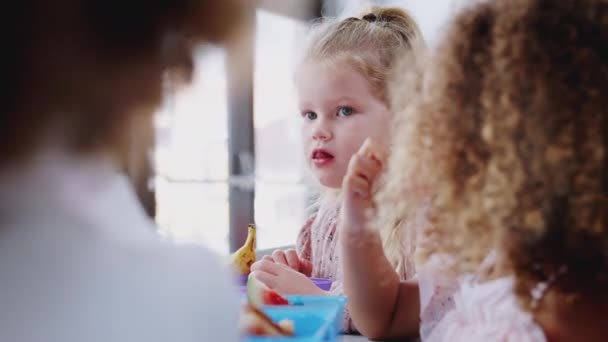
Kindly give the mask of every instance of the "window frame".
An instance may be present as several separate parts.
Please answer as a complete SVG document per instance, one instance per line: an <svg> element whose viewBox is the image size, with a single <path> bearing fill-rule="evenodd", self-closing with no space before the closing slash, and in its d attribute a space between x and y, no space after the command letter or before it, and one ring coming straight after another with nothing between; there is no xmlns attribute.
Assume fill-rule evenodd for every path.
<svg viewBox="0 0 608 342"><path fill-rule="evenodd" d="M323 7L332 15L339 0L260 0L251 11L250 26L247 31L250 35L241 40L241 46L225 49L225 70L227 82L228 156L228 164L229 246L229 252L233 252L241 246L246 239L248 223L254 222L255 184L254 172L255 168L255 135L253 115L254 68L256 9L261 9L305 22L321 17ZM154 138L146 136L144 140L141 136L133 136L132 146L124 166L125 173L131 178L138 196L148 215L153 218L156 216L156 191L152 185L155 177L163 177L169 180L167 176L155 173L150 156L155 144ZM196 183L219 182L216 180L199 179L193 180L170 179L171 183L189 182ZM153 125L150 121L149 133L153 132ZM135 165L146 165L137 169Z"/></svg>
<svg viewBox="0 0 608 342"><path fill-rule="evenodd" d="M227 50L226 56L228 111L229 128L228 141L229 169L229 244L230 252L237 250L247 238L247 224L254 222L255 188L254 189L255 151L254 139L255 139L253 102L254 82L255 25L256 21L255 10L251 21L254 26L250 28L251 35L243 40L245 45L233 50ZM262 9L301 21L308 21L320 17L323 4L334 1L310 0L306 2L299 0L261 0L258 4L257 9ZM243 186L237 182L233 182L230 180L246 179L251 176L251 187ZM236 75L234 70L238 70L242 74ZM250 158L251 162L243 161Z"/></svg>

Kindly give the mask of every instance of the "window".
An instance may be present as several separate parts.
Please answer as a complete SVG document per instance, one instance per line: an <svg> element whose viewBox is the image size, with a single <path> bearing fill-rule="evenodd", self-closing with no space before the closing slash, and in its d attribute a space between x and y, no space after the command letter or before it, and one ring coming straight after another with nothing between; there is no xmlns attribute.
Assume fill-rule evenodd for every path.
<svg viewBox="0 0 608 342"><path fill-rule="evenodd" d="M192 85L180 91L168 101L157 116L156 125L157 144L154 154L156 202L156 218L162 234L176 240L202 242L223 255L229 252L229 243L228 131L227 80L224 51L220 49L202 50L197 62L197 71ZM256 170L254 209L258 232L258 248L265 249L293 244L304 220L311 191L304 181L306 168L301 151L295 93L293 86L293 74L305 36L306 22L258 9L256 13L256 32L253 74L254 102L255 162ZM411 0L382 0L378 4L403 6L411 11L419 22L428 42L432 43L452 11L464 2L463 0L443 0L432 4ZM361 1L324 1L326 10L332 14L342 14L343 10L360 8ZM310 2L296 2L301 6L286 12L304 19L318 14L313 5L309 14L304 13ZM291 6L282 6L282 10L289 10Z"/></svg>
<svg viewBox="0 0 608 342"><path fill-rule="evenodd" d="M156 147L154 156L156 173L155 182L157 205L157 213L156 218L162 234L178 241L190 241L201 242L221 254L228 253L228 189L227 182L228 170L226 81L224 69L224 52L220 49L206 49L201 52L197 62L197 69L192 84L178 91L166 104L157 116L156 125Z"/></svg>
<svg viewBox="0 0 608 342"><path fill-rule="evenodd" d="M306 23L258 9L255 51L254 91L254 116L256 155L256 171L255 218L259 228L258 248L264 249L294 244L299 230L304 221L308 190L303 181L305 164L302 158L296 97L293 85L294 68L298 60L301 45L305 35Z"/></svg>
<svg viewBox="0 0 608 342"><path fill-rule="evenodd" d="M228 124L225 61L224 51L218 48L201 50L193 83L170 98L156 117L156 147L154 153L155 176L154 181L157 205L156 219L162 235L178 241L201 242L223 255L229 252ZM298 47L304 38L306 23L258 9L256 30L254 76L254 121L256 150L255 219L258 226L258 248L263 249L293 244L304 219L309 190L303 182L304 168L301 152L295 94L293 88L293 68L297 61Z"/></svg>

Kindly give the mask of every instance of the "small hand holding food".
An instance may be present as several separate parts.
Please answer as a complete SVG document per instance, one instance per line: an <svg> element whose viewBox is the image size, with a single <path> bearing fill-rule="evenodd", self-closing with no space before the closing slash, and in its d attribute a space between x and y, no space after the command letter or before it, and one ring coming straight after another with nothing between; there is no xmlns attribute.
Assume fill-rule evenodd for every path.
<svg viewBox="0 0 608 342"><path fill-rule="evenodd" d="M341 214L342 214L341 226L340 230L346 234L364 232L367 227L370 213L374 208L373 199L374 188L386 162L386 152L384 148L370 139L367 139L363 144L357 153L352 156L345 176L343 180L343 188L344 200Z"/></svg>
<svg viewBox="0 0 608 342"><path fill-rule="evenodd" d="M267 260L273 262L286 265L292 269L304 274L308 276L312 273L312 263L305 259L299 257L295 249L290 249L286 250L277 250L272 253L272 256L268 255L264 256L262 260Z"/></svg>
<svg viewBox="0 0 608 342"><path fill-rule="evenodd" d="M270 288L275 290L282 294L291 295L289 294L310 295L323 295L326 293L319 288L305 275L285 264L268 260L261 260L253 265L251 269L252 271L250 277L253 277Z"/></svg>

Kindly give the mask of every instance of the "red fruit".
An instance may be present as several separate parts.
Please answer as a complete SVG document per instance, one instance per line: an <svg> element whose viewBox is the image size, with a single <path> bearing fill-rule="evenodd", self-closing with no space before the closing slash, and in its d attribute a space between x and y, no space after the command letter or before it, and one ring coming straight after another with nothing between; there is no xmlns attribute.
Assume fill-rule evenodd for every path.
<svg viewBox="0 0 608 342"><path fill-rule="evenodd" d="M263 303L266 305L287 305L289 304L288 300L283 297L278 293L272 289L268 289L263 292Z"/></svg>
<svg viewBox="0 0 608 342"><path fill-rule="evenodd" d="M265 285L253 277L249 277L247 285L247 296L249 301L253 306L272 305L287 305L289 304L288 300L283 297L277 292L269 288Z"/></svg>

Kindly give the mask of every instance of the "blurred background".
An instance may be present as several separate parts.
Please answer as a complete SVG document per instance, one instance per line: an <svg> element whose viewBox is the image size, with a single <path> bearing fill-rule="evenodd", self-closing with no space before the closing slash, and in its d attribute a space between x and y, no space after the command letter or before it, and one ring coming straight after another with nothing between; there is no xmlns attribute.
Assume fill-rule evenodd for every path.
<svg viewBox="0 0 608 342"><path fill-rule="evenodd" d="M137 178L136 184L139 196L148 213L160 226L160 233L170 239L204 244L221 254L226 254L236 249L244 242L248 223L255 222L258 227L257 249L270 249L294 244L298 232L308 213L307 208L315 195L315 184L309 180L301 151L298 123L300 119L296 109L297 100L293 89L293 73L310 22L321 16L339 16L354 14L372 4L401 6L410 11L418 21L428 43L433 45L450 15L464 0L434 0L368 1L346 0L260 0L254 13L255 25L251 30L251 36L237 52L211 47L201 48L193 85L175 92L168 83L169 98L156 115L151 135L133 138L133 156L148 156L143 164L134 161L128 172ZM235 78L237 69L245 74Z"/></svg>

